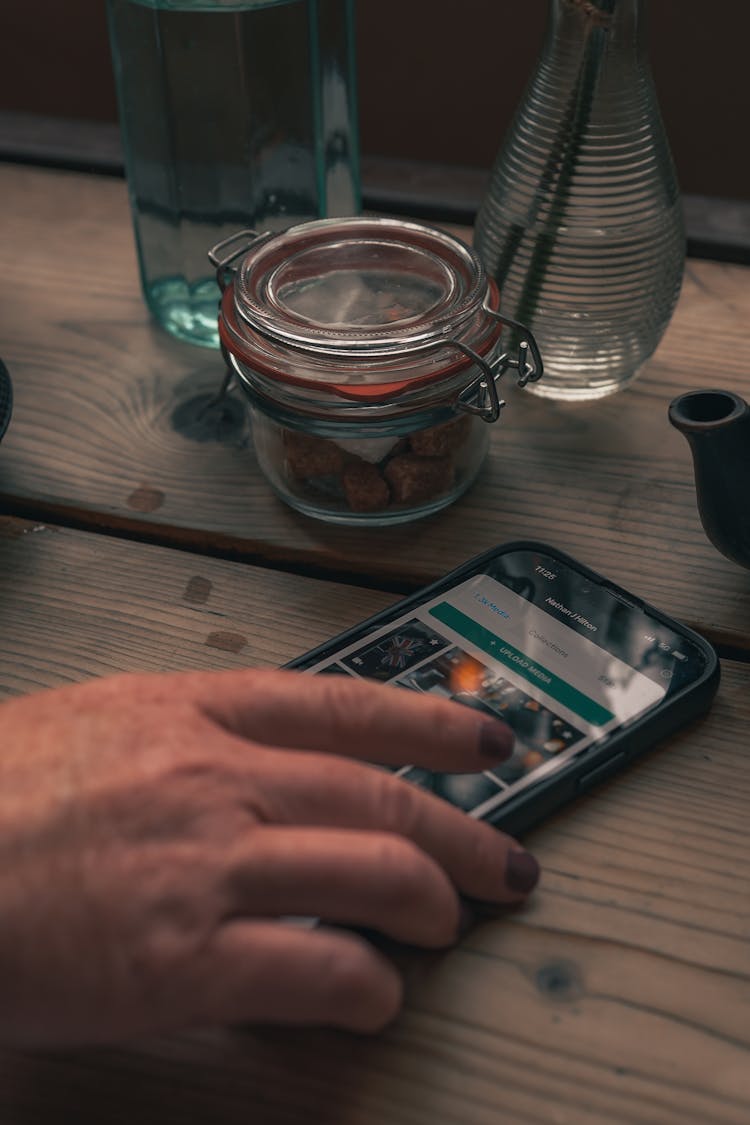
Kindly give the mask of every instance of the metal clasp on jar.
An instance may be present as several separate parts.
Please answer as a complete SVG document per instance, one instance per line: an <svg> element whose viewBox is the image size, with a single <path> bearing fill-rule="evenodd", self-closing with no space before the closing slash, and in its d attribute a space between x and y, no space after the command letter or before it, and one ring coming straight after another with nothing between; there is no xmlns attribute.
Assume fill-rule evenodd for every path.
<svg viewBox="0 0 750 1125"><path fill-rule="evenodd" d="M252 229L246 229L234 233L213 246L207 253L209 260L216 270L216 280L222 293L229 284L236 271L233 264L240 258L257 242L272 237L273 232L259 232ZM222 255L225 250L229 251L226 255Z"/></svg>
<svg viewBox="0 0 750 1125"><path fill-rule="evenodd" d="M508 350L488 361L462 341L445 339L420 345L410 351L454 349L466 356L480 371L480 375L460 392L455 401L455 407L458 411L481 417L485 422L496 422L505 403L499 396L497 385L509 367L518 371L518 385L522 387L531 381L536 381L543 376L543 364L541 355L531 330L489 306L486 297L482 307L482 312L514 330L518 338L515 354ZM261 232L247 229L239 231L219 242L208 251L208 257L215 269L217 282L223 293L238 271L235 263L245 255L249 249L276 236L273 231ZM237 366L232 356L231 366Z"/></svg>
<svg viewBox="0 0 750 1125"><path fill-rule="evenodd" d="M543 376L543 363L541 354L531 331L518 322L491 308L485 304L482 311L515 331L519 338L515 355L508 350L488 361L476 353L466 345L457 341L446 342L445 347L454 347L473 360L482 374L459 393L456 404L459 411L480 416L485 422L496 422L505 403L498 395L498 382L510 367L518 372L517 384L523 388L528 382L538 381Z"/></svg>

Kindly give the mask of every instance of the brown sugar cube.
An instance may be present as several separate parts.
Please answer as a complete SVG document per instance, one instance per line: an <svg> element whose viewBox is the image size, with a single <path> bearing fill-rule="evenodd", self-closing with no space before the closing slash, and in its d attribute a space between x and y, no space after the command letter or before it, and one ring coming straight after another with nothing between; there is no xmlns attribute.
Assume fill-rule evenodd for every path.
<svg viewBox="0 0 750 1125"><path fill-rule="evenodd" d="M389 451L386 457L380 462L381 466L386 463L394 457L407 452L410 450L410 444L408 436L399 439L393 447Z"/></svg>
<svg viewBox="0 0 750 1125"><path fill-rule="evenodd" d="M453 485L454 467L450 457L425 457L408 453L394 457L385 467L384 474L391 487L392 498L395 503L414 504L442 494Z"/></svg>
<svg viewBox="0 0 750 1125"><path fill-rule="evenodd" d="M343 473L342 481L345 494L350 509L355 512L372 512L381 510L387 507L390 500L390 489L375 465L362 461L351 461L346 466Z"/></svg>
<svg viewBox="0 0 750 1125"><path fill-rule="evenodd" d="M291 430L283 430L283 436L287 465L290 474L296 478L301 479L312 477L337 474L342 471L346 458L343 450L327 439Z"/></svg>
<svg viewBox="0 0 750 1125"><path fill-rule="evenodd" d="M412 452L420 456L428 456L433 457L444 456L458 448L468 437L471 424L471 420L468 415L463 415L445 423L410 434L409 440Z"/></svg>

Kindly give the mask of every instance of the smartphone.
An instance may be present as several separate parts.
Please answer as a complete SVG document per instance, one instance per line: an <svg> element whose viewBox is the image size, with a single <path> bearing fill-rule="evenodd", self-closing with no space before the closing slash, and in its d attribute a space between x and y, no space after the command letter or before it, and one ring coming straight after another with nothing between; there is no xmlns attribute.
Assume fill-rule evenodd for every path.
<svg viewBox="0 0 750 1125"><path fill-rule="evenodd" d="M520 835L556 809L603 781L651 746L707 710L718 686L720 671L715 651L701 636L565 554L541 542L519 541L498 547L471 560L436 583L286 665L315 674L337 674L381 681L400 689L442 696L506 721L515 730L515 749L511 760L477 774L439 773L404 763L396 774L514 835Z"/></svg>

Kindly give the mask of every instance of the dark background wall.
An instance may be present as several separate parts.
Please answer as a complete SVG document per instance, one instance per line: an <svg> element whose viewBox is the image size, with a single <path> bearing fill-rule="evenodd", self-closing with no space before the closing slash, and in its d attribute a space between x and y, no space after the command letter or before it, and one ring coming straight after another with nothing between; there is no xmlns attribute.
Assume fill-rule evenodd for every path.
<svg viewBox="0 0 750 1125"><path fill-rule="evenodd" d="M536 57L546 21L547 5L541 0L357 0L360 117L363 153L488 169ZM651 0L648 5L650 54L661 105L684 192L750 200L750 159L747 154L750 112L750 3L746 0L724 0L710 5L703 0ZM0 0L0 110L24 111L97 121L115 120L116 113L103 0L35 0L27 4Z"/></svg>

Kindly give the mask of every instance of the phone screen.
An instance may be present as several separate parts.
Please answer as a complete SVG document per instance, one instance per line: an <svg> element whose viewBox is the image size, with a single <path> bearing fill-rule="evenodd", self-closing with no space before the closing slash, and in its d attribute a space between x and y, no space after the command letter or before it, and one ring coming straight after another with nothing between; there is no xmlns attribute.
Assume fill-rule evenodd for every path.
<svg viewBox="0 0 750 1125"><path fill-rule="evenodd" d="M405 764L395 772L478 817L489 817L516 794L557 770L704 673L706 654L685 635L673 629L632 602L624 594L548 553L523 549L494 556L483 573L475 573L377 629L311 662L296 665L317 674L343 674L386 682L407 690L438 694L504 719L515 731L516 743L512 759L480 774L443 774Z"/></svg>

